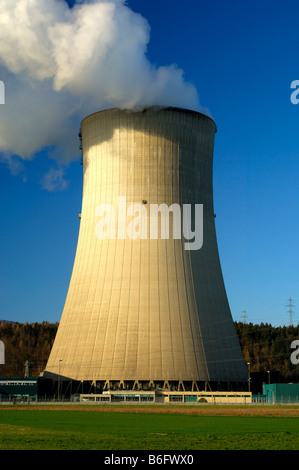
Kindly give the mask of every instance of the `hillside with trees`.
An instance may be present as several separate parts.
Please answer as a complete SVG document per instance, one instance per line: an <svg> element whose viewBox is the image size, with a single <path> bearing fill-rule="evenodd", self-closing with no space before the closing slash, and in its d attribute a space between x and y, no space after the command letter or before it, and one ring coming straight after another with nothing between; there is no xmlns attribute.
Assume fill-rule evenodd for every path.
<svg viewBox="0 0 299 470"><path fill-rule="evenodd" d="M29 360L29 375L34 376L39 376L44 369L51 350L52 345L58 328L58 323L52 324L47 322L30 324L26 323L22 324L18 323L2 322L0 325L0 340L5 344L5 364L0 366L0 376L12 377L16 376L25 377L25 363Z"/></svg>
<svg viewBox="0 0 299 470"><path fill-rule="evenodd" d="M254 373L258 373L270 371L270 373L277 372L276 376L280 377L281 382L299 382L299 365L292 364L291 359L291 354L295 351L291 347L291 343L295 340L299 340L299 326L286 326L274 327L269 324L256 324L239 322L235 324L236 331L238 336L244 358L246 363L250 363L250 370Z"/></svg>
<svg viewBox="0 0 299 470"><path fill-rule="evenodd" d="M236 322L235 326L245 361L250 364L250 372L257 373L278 372L281 382L299 382L299 365L292 364L291 359L292 350L291 345L292 341L299 340L299 326L288 326L274 327L269 324L257 324ZM52 324L46 322L40 323L24 324L8 322L1 322L0 327L0 339L5 343L5 365L0 365L0 376L12 377L16 376L25 377L25 363L29 360L29 375L38 376L45 368L58 327L58 323Z"/></svg>

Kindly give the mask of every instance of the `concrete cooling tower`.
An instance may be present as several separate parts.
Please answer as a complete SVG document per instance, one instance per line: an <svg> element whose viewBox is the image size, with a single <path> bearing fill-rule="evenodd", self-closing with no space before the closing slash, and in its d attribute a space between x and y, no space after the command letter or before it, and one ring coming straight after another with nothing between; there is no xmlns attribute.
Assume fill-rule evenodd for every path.
<svg viewBox="0 0 299 470"><path fill-rule="evenodd" d="M114 109L97 112L82 120L80 132L83 152L83 194L78 243L70 284L61 320L45 372L45 376L92 383L103 390L115 386L121 388L152 387L195 387L199 390L207 383L241 384L248 380L247 370L236 334L227 298L219 259L215 229L212 180L214 139L216 127L212 119L200 113L176 108L151 107L142 110L130 111Z"/></svg>

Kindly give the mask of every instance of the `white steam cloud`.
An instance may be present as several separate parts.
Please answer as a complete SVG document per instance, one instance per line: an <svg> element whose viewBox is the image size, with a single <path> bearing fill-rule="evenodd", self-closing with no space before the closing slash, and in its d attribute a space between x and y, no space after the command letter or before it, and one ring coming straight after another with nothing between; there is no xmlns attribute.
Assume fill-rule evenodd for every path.
<svg viewBox="0 0 299 470"><path fill-rule="evenodd" d="M64 0L0 0L0 78L5 84L5 105L0 105L0 151L3 159L12 162L15 155L23 159L32 159L36 153L46 148L50 157L63 164L79 158L77 135L81 119L92 112L110 107L133 108L138 105L145 106L155 105L183 107L200 111L197 91L193 85L185 82L183 71L175 66L156 67L149 62L146 53L150 37L150 27L144 18L130 9L123 0L78 0L71 9ZM51 173L48 184L60 174Z"/></svg>

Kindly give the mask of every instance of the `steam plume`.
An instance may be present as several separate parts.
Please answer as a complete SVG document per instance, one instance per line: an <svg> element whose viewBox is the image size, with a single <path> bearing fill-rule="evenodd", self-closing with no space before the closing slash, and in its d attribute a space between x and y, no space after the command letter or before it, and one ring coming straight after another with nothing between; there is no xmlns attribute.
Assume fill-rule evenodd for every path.
<svg viewBox="0 0 299 470"><path fill-rule="evenodd" d="M175 65L160 67L153 66L146 57L147 45L150 39L150 28L146 20L126 6L125 0L77 0L72 9L64 0L0 0L0 79L4 81L6 90L6 104L0 106L0 152L8 161L14 154L23 159L32 159L36 153L47 147L50 156L62 163L67 163L79 157L77 136L81 119L91 112L110 107L131 108L140 105L157 105L176 106L200 110L197 92L193 85L185 82L183 71Z"/></svg>

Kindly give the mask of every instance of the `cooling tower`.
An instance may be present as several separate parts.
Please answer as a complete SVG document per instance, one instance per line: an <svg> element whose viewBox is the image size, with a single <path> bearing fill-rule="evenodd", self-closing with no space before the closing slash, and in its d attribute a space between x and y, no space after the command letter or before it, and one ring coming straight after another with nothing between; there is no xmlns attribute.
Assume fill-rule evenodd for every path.
<svg viewBox="0 0 299 470"><path fill-rule="evenodd" d="M107 388L112 384L122 387L132 386L176 384L210 382L247 382L247 370L235 331L224 285L217 247L213 202L213 150L216 127L212 119L200 113L176 108L152 107L137 111L113 109L98 112L87 117L81 123L84 181L79 235L73 270L64 309L45 373L51 376L60 375L68 379L98 383ZM188 233L184 209L192 218Z"/></svg>

